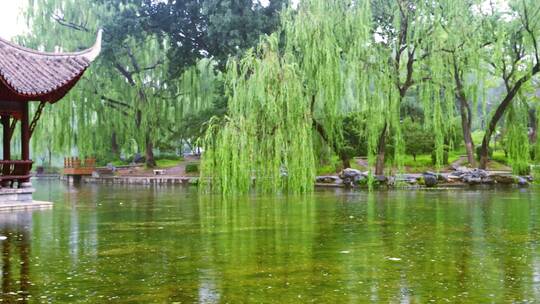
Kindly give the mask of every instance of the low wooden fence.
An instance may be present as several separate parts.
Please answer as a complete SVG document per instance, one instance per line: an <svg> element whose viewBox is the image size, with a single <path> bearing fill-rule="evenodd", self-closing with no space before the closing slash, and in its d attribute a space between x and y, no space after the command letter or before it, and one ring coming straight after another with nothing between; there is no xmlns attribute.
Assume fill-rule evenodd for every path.
<svg viewBox="0 0 540 304"><path fill-rule="evenodd" d="M68 157L64 159L64 164L63 175L92 175L92 173L96 167L96 159L91 157L84 159L80 159L77 157Z"/></svg>

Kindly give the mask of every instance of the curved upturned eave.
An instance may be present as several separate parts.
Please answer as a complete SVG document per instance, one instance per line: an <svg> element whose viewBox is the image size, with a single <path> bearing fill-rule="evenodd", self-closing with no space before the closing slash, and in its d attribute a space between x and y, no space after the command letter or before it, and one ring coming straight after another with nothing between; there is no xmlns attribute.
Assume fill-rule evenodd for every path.
<svg viewBox="0 0 540 304"><path fill-rule="evenodd" d="M26 48L15 44L0 38L0 46L5 49L1 51L10 55L0 59L0 100L29 101L45 101L53 103L62 98L77 82L89 66L91 62L97 58L101 51L102 30L99 30L95 44L90 48L82 51L69 53L56 53L42 52Z"/></svg>
<svg viewBox="0 0 540 304"><path fill-rule="evenodd" d="M102 41L102 34L103 30L99 29L97 33L97 37L95 42L93 46L87 49L81 51L73 52L65 52L61 53L53 52L44 52L24 47L0 37L0 43L6 45L10 47L18 50L24 53L36 55L46 57L55 57L53 58L62 57L83 57L87 59L91 62L95 60L101 51Z"/></svg>

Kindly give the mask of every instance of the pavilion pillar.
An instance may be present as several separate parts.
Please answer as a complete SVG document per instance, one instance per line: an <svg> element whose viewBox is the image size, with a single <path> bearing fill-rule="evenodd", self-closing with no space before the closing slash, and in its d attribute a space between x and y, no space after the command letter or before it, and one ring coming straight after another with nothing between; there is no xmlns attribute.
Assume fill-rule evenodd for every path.
<svg viewBox="0 0 540 304"><path fill-rule="evenodd" d="M2 115L1 117L1 121L3 128L3 160L11 160L11 151L10 146L11 132L10 119L9 115Z"/></svg>
<svg viewBox="0 0 540 304"><path fill-rule="evenodd" d="M21 159L24 160L30 160L30 151L29 146L30 136L29 119L28 106L28 102L23 102L22 105L21 128Z"/></svg>
<svg viewBox="0 0 540 304"><path fill-rule="evenodd" d="M29 117L29 113L28 109L29 105L29 102L22 102L21 117L21 159L26 161L30 160L30 146L29 146L31 134L30 132ZM32 186L29 178L24 180L19 180L19 188L31 188ZM30 173L31 165L22 173L26 175Z"/></svg>

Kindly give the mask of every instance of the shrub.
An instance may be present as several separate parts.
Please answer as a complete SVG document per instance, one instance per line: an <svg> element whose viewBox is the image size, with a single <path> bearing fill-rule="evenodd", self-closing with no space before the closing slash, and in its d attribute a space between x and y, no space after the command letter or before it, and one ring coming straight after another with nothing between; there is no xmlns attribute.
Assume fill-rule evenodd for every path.
<svg viewBox="0 0 540 304"><path fill-rule="evenodd" d="M433 134L423 128L421 124L417 122L414 122L411 118L407 118L402 122L405 144L405 149L406 153L411 154L416 162L416 157L421 154L428 153L432 151L434 146L434 141Z"/></svg>
<svg viewBox="0 0 540 304"><path fill-rule="evenodd" d="M534 183L537 184L540 182L540 166L538 165L532 166L530 174L532 175Z"/></svg>
<svg viewBox="0 0 540 304"><path fill-rule="evenodd" d="M199 169L198 164L192 163L190 163L186 165L185 170L186 173L198 173L199 171Z"/></svg>

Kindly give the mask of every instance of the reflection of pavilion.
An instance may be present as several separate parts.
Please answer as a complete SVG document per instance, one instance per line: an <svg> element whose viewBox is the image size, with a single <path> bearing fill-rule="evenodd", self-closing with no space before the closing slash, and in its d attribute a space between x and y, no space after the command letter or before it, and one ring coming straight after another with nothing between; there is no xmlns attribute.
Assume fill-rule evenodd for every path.
<svg viewBox="0 0 540 304"><path fill-rule="evenodd" d="M4 213L0 213L0 246L2 255L1 260L1 293L0 301L4 303L27 303L30 292L30 235L32 220L32 216L30 211L19 211L21 212Z"/></svg>
<svg viewBox="0 0 540 304"><path fill-rule="evenodd" d="M27 206L32 203L32 196L33 190L30 183L30 171L32 166L29 143L33 132L44 108L48 104L52 104L63 98L78 81L89 66L97 57L101 49L101 30L95 45L87 50L75 53L46 53L24 48L4 40L0 38L0 109L1 123L3 127L3 160L0 160L0 208L4 209L15 204ZM11 153L11 141L18 121L20 121L20 128L21 156L20 160L13 160ZM31 119L29 115L29 102L40 102Z"/></svg>

